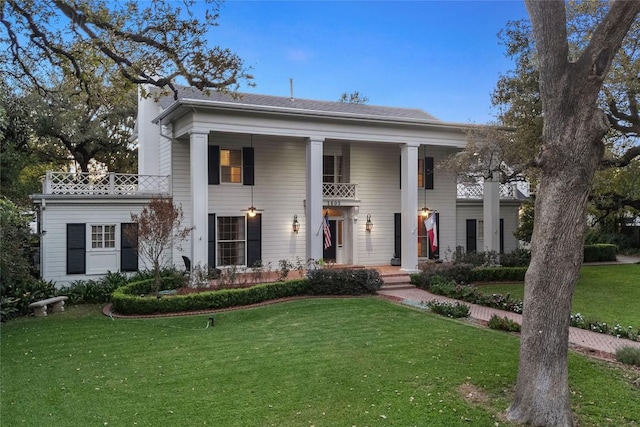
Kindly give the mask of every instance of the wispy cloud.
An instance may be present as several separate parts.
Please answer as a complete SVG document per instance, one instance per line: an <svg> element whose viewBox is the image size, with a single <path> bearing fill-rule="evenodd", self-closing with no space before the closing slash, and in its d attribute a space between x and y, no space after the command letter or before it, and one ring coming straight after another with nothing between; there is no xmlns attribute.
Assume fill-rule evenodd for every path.
<svg viewBox="0 0 640 427"><path fill-rule="evenodd" d="M305 62L314 57L313 52L300 48L288 48L286 52L286 57L288 61L294 62L298 62L300 63Z"/></svg>

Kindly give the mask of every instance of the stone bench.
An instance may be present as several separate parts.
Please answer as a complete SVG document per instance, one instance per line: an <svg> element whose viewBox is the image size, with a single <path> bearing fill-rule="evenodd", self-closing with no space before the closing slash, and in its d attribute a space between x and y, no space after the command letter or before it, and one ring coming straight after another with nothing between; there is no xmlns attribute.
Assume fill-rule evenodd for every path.
<svg viewBox="0 0 640 427"><path fill-rule="evenodd" d="M69 298L66 296L58 296L38 301L29 304L29 308L33 308L35 316L40 317L47 316L47 306L50 305L52 306L51 312L64 312L64 301Z"/></svg>

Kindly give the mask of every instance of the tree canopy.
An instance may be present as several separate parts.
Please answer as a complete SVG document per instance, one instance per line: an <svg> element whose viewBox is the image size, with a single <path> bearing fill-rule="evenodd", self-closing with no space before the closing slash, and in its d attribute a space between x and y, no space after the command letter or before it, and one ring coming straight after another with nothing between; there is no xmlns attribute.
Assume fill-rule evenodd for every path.
<svg viewBox="0 0 640 427"><path fill-rule="evenodd" d="M530 22L523 20L508 23L499 35L507 57L514 61L514 69L500 76L491 100L497 111L497 122L488 126L479 126L469 132L469 143L466 150L448 160L445 166L456 171L462 178L475 179L480 176L489 177L491 171L497 171L502 182L527 178L534 186L538 183L542 138L543 120L539 72L539 58ZM640 113L638 107L640 94L640 20L634 20L606 75L597 100L599 108L604 112L611 126L603 138L605 153L595 177L590 197L590 212L598 223L616 224L611 218L621 219L629 213L637 215L640 211L640 136ZM610 9L610 2L603 0L582 2L571 1L566 3L568 58L576 60L592 38L597 26Z"/></svg>
<svg viewBox="0 0 640 427"><path fill-rule="evenodd" d="M638 108L640 97L640 21L635 20L616 54L605 78L598 99L598 106L604 112L611 126L603 141L606 149L599 171L596 175L591 200L599 215L608 215L625 207L637 210L640 203L640 195L636 187L626 184L640 181L638 176L640 157L640 112ZM513 128L513 151L524 155L510 157L516 161L511 164L514 169L528 172L535 180L536 172L530 168L537 165L542 143L541 139L543 118L539 86L539 58L536 50L531 26L528 21L509 22L499 36L506 49L506 55L514 60L515 70L501 76L492 97L493 104L498 108L498 120L501 125ZM610 9L610 2L603 0L584 2L569 1L566 6L567 14L568 53L570 58L576 59L592 38L596 27L595 23L600 22Z"/></svg>
<svg viewBox="0 0 640 427"><path fill-rule="evenodd" d="M366 104L369 102L369 98L363 94L358 91L355 91L350 93L343 92L337 102L345 103L356 104Z"/></svg>
<svg viewBox="0 0 640 427"><path fill-rule="evenodd" d="M185 0L178 2L168 0L111 2L106 0L49 1L41 0L20 1L5 0L0 7L0 71L5 80L25 88L34 87L47 92L52 74L60 79L64 73L73 76L80 88L90 96L94 93L93 70L98 67L116 72L132 83L153 85L173 92L176 98L180 81L199 89L234 90L243 82L250 83L252 78L242 60L229 50L218 46L208 47L206 38L209 30L217 24L219 6L216 0Z"/></svg>

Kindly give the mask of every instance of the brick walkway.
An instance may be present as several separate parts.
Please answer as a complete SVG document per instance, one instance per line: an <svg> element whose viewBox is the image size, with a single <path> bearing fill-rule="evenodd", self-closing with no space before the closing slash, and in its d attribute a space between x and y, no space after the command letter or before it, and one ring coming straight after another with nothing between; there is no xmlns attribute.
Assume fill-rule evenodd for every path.
<svg viewBox="0 0 640 427"><path fill-rule="evenodd" d="M613 355L618 347L631 346L640 348L640 342L635 342L630 340L617 338L611 335L598 333L583 329L570 327L569 338L570 344L591 352ZM410 289L379 290L378 294L398 300L402 301L407 300L418 302L435 300L442 301L455 302L456 300L438 295L432 294L426 291L416 288ZM521 324L523 317L519 314L513 313L473 304L466 303L470 308L470 317L474 319L486 322L495 314L501 317L506 317Z"/></svg>

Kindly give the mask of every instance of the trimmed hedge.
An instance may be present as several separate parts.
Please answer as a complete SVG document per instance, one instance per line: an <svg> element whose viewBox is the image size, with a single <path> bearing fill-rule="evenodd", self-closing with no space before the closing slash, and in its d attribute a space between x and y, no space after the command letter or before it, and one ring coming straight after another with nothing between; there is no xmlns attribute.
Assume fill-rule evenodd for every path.
<svg viewBox="0 0 640 427"><path fill-rule="evenodd" d="M270 283L242 289L229 289L214 291L208 291L192 294L164 296L159 298L155 295L141 297L142 291L149 289L153 282L146 281L133 283L118 289L112 294L112 299L114 311L121 314L149 314L218 309L253 304L269 300L301 295L309 294L309 282L305 279L300 279L284 282Z"/></svg>
<svg viewBox="0 0 640 427"><path fill-rule="evenodd" d="M262 284L247 288L207 291L182 295L173 295L157 296L153 289L154 279L141 280L116 289L111 298L114 311L121 314L149 314L219 309L260 303L264 301L295 296L312 295L352 295L373 294L380 288L383 282L378 272L374 270L339 270L323 269L311 272L308 279L302 279ZM167 280L162 283L161 290L176 289L183 283L178 280Z"/></svg>
<svg viewBox="0 0 640 427"><path fill-rule="evenodd" d="M443 278L454 281L458 284L464 284L476 282L497 282L501 281L522 282L528 267L480 267L472 268L467 264L440 264L438 267L410 275L411 283L418 287L425 289L429 288L436 277Z"/></svg>
<svg viewBox="0 0 640 427"><path fill-rule="evenodd" d="M519 282L524 281L526 271L528 267L482 267L478 268L474 268L471 273L471 282L482 282L515 281Z"/></svg>
<svg viewBox="0 0 640 427"><path fill-rule="evenodd" d="M308 275L310 286L309 293L313 295L350 295L373 294L382 287L383 281L379 273L375 270L369 269L347 270L321 269L312 271Z"/></svg>
<svg viewBox="0 0 640 427"><path fill-rule="evenodd" d="M584 262L597 262L612 261L616 261L617 246L613 244L595 244L591 245L584 245Z"/></svg>

